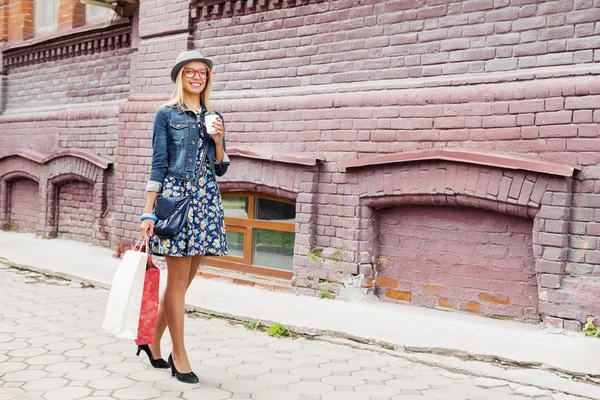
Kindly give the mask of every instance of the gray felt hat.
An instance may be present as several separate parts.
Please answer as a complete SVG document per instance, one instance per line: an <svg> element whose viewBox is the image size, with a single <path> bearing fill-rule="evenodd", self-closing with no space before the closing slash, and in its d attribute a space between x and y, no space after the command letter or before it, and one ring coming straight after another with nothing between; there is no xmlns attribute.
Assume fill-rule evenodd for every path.
<svg viewBox="0 0 600 400"><path fill-rule="evenodd" d="M213 62L209 59L204 57L199 51L195 50L181 52L176 60L176 62L171 72L171 77L173 82L176 82L177 75L181 68L186 64L190 62L197 61L203 62L207 65L208 69L212 71L213 67Z"/></svg>

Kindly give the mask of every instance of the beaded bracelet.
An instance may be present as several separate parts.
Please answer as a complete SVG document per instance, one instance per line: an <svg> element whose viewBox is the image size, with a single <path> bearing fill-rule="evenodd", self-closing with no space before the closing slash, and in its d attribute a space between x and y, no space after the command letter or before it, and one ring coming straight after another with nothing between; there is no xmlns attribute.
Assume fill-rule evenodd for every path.
<svg viewBox="0 0 600 400"><path fill-rule="evenodd" d="M149 213L145 213L140 216L140 221L143 221L147 219L151 219L155 222L157 222L158 218L157 219L156 215Z"/></svg>

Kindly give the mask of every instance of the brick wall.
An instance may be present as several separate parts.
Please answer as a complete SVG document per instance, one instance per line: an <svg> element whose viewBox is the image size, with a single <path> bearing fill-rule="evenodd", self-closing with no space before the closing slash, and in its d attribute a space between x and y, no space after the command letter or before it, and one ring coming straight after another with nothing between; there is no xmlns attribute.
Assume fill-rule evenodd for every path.
<svg viewBox="0 0 600 400"><path fill-rule="evenodd" d="M93 228L95 223L95 219L93 203L93 187L87 183L77 182L72 182L61 185L58 190L58 237L84 241L89 241L89 238L94 236Z"/></svg>
<svg viewBox="0 0 600 400"><path fill-rule="evenodd" d="M118 136L118 143L119 149L117 162L120 167L116 172L115 211L115 219L111 226L111 235L118 241L130 242L134 238L139 237L139 216L143 210L145 198L145 189L149 176L152 151L152 125L156 111L165 101L142 102L129 101L120 106L120 120Z"/></svg>
<svg viewBox="0 0 600 400"><path fill-rule="evenodd" d="M8 0L1 0L0 3L0 42L6 41L8 40L9 20L9 7Z"/></svg>
<svg viewBox="0 0 600 400"><path fill-rule="evenodd" d="M8 2L9 8L8 31L8 41L18 41L31 38L34 34L34 0L11 0Z"/></svg>
<svg viewBox="0 0 600 400"><path fill-rule="evenodd" d="M22 232L37 233L37 229L39 221L39 206L38 183L32 180L26 179L22 179L11 182L10 187L9 211L10 219L10 228Z"/></svg>
<svg viewBox="0 0 600 400"><path fill-rule="evenodd" d="M356 93L346 93L229 100L215 102L228 117L228 141L247 145L326 155L328 161L353 158L358 155L391 153L436 147L476 147L543 155L541 156L592 167L599 162L598 123L600 119L600 85L595 77L566 77L553 79L527 80L523 82L493 83L466 86L446 84L434 88L422 87L383 91L373 90Z"/></svg>
<svg viewBox="0 0 600 400"><path fill-rule="evenodd" d="M75 28L85 24L86 20L85 10L86 12L86 6L78 0L61 0L60 3L58 15L58 29L62 30Z"/></svg>
<svg viewBox="0 0 600 400"><path fill-rule="evenodd" d="M189 28L189 18L190 0L145 0L140 2L140 10L139 8L140 19L139 32L142 37L160 36L171 35L177 33L188 32Z"/></svg>
<svg viewBox="0 0 600 400"><path fill-rule="evenodd" d="M506 0L440 1L364 1L341 0L320 2L296 7L286 7L288 2L278 3L284 7L275 10L257 6L254 13L244 9L221 7L207 19L201 17L195 34L195 46L214 58L219 84L214 87L218 90L281 88L412 78L522 70L537 67L573 65L598 61L600 57L599 27L600 13L597 2L564 0L542 2Z"/></svg>
<svg viewBox="0 0 600 400"><path fill-rule="evenodd" d="M468 208L412 206L383 209L379 214L379 254L377 280L377 292L381 297L391 300L407 301L418 305L465 310L487 315L538 320L538 293L532 245L533 222L529 220L484 210L475 210Z"/></svg>
<svg viewBox="0 0 600 400"><path fill-rule="evenodd" d="M576 330L587 314L600 316L600 304L592 295L600 292L600 263L598 181L600 177L600 140L598 134L600 106L598 19L599 2L594 0L540 2L531 0L415 1L318 1L268 0L256 2L204 2L145 0L140 3L138 52L135 56L136 93L125 101L119 111L117 186L114 197L115 219L111 232L113 243L136 237L150 161L151 126L154 112L172 90L168 73L178 51L195 47L215 59L214 105L226 118L228 147L251 150L264 156L259 162L236 156L229 173L221 181L229 190L253 184L259 190L276 191L286 185L267 181L267 177L288 176L302 172L300 187L294 187L298 213L294 284L299 293L312 294L323 288L339 293L356 282L364 294L372 290L372 279L377 276L377 210L383 207L372 198L382 197L387 207L426 206L437 214L442 206L466 206L477 216L476 208L502 212L510 221L516 216L533 219L531 238L539 299L538 309L546 322ZM386 154L442 148L474 148L529 155L583 166L573 177L502 169L492 171L457 161L444 168L402 163L343 171L336 162ZM67 126L47 126L47 137L34 122L29 137L23 120L10 122L20 133L0 135L3 148L18 146L49 147L85 145L95 149L90 125ZM10 113L20 100L33 101L36 107L51 107L39 92L29 92L22 98L10 87L12 77L25 88L27 68L17 67L8 72ZM299 157L314 157L323 160L308 172L296 165L276 162L270 156L281 152ZM71 103L104 100L84 86L74 89L82 99L69 98L65 88L57 101ZM462 192L436 185L448 178L441 171L459 170ZM416 172L416 189L401 186L404 168ZM265 177L250 174L245 168L258 164ZM541 198L529 205L530 189ZM500 197L507 184L516 191Z"/></svg>
<svg viewBox="0 0 600 400"><path fill-rule="evenodd" d="M24 66L11 69L7 78L7 100L6 109L8 113L16 109L32 108L115 100L126 98L129 92L130 49L126 48L42 63L34 66Z"/></svg>
<svg viewBox="0 0 600 400"><path fill-rule="evenodd" d="M93 150L97 154L112 158L116 156L118 122L118 106L113 103L108 102L99 107L92 105L58 112L54 111L39 112L31 116L12 114L0 116L0 125L3 131L0 137L0 153L21 149L31 149L47 154L52 154L66 148L80 148Z"/></svg>

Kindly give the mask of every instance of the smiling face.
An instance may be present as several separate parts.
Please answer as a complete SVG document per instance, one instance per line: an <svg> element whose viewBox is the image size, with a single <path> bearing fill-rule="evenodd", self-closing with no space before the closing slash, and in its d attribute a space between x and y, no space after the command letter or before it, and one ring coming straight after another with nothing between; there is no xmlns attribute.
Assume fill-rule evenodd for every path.
<svg viewBox="0 0 600 400"><path fill-rule="evenodd" d="M182 69L182 84L184 93L188 95L200 95L205 88L209 77L210 72L206 64L198 61L187 63Z"/></svg>

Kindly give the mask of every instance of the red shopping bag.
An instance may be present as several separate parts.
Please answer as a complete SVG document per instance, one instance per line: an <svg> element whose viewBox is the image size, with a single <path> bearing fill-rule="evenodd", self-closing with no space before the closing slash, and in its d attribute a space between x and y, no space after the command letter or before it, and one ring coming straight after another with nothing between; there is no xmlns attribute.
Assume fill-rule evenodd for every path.
<svg viewBox="0 0 600 400"><path fill-rule="evenodd" d="M148 344L154 344L156 336L156 328L158 315L159 293L160 271L152 261L151 257L149 254L145 276L140 313L136 343L137 345ZM146 240L140 251L144 251L144 247L148 245Z"/></svg>

